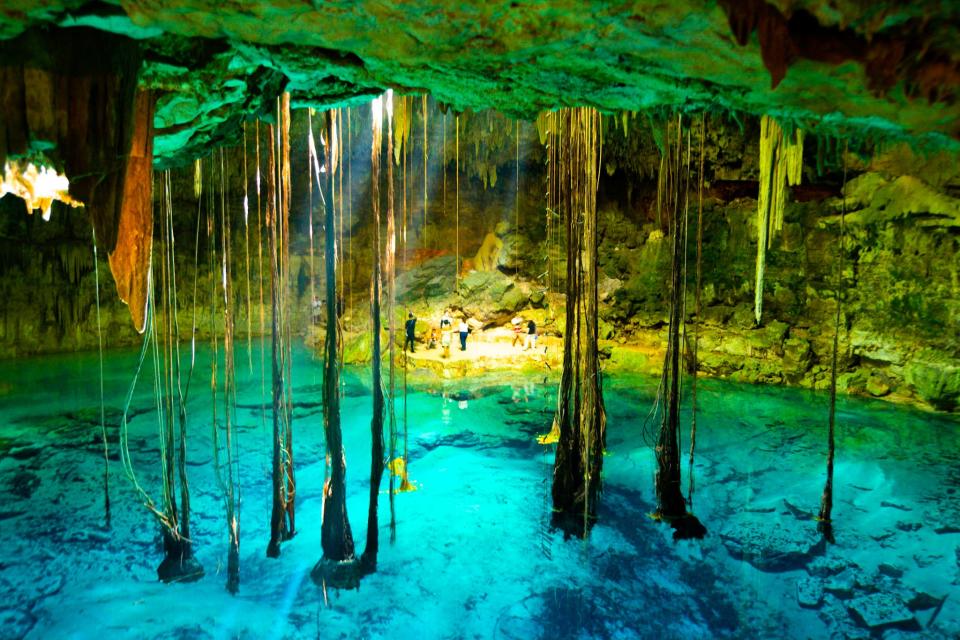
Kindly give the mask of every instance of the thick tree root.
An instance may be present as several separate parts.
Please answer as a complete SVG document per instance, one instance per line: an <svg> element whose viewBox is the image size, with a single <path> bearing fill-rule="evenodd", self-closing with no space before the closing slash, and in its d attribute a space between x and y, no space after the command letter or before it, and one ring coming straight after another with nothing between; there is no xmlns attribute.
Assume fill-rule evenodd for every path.
<svg viewBox="0 0 960 640"><path fill-rule="evenodd" d="M343 561L333 561L326 558L321 558L311 571L311 578L316 585L324 589L331 587L341 589L358 589L361 578L367 573L364 569L362 562L355 558Z"/></svg>

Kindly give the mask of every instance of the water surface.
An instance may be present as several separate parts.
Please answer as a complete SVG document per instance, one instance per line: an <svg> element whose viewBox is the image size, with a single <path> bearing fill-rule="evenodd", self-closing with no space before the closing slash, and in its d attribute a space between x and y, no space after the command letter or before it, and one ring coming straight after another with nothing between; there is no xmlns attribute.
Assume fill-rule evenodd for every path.
<svg viewBox="0 0 960 640"><path fill-rule="evenodd" d="M138 356L134 350L106 353L104 385L112 448L110 469L113 527L103 528L98 359L96 352L0 362L0 586L6 596L0 608L0 636L39 638L203 638L266 637L291 638L777 638L870 637L861 614L872 604L913 638L955 638L960 632L960 509L957 498L960 423L953 418L860 399L839 400L834 519L838 544L823 549L814 522L824 478L827 395L701 379L692 507L710 532L704 541L673 543L669 528L652 521L655 462L644 422L655 394L655 380L627 374L605 378L608 439L600 519L588 541L567 540L548 528L553 451L534 440L550 427L558 380L505 372L460 381L412 375L404 401L398 372L397 428L406 428L410 475L420 490L395 497L396 541L390 544L388 496L382 495L380 571L362 582L359 591L328 592L328 604L308 575L321 553L319 541L323 463L321 362L303 348L294 350L293 383L298 532L277 561L265 558L270 508L270 413L264 413L259 342L251 356L238 344L237 452L241 499L241 592L234 598L224 590L227 542L223 501L213 472L210 348L200 347L189 399L189 465L196 555L207 573L197 584L158 584L155 569L162 558L157 529L116 459L116 425ZM347 369L343 383L343 422L348 468L348 508L358 548L365 539L370 409L368 370ZM152 362L148 357L131 405L130 448L138 483L159 500L159 457ZM798 603L798 589L815 594L808 608Z"/></svg>

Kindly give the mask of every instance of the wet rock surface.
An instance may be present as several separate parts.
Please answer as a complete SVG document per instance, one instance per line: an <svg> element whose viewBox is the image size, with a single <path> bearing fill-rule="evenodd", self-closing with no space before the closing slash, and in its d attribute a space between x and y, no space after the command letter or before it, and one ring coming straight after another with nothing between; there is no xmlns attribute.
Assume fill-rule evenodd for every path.
<svg viewBox="0 0 960 640"><path fill-rule="evenodd" d="M803 568L823 551L824 544L814 527L805 527L796 522L779 521L772 519L771 523L765 524L754 520L748 521L744 520L738 521L724 529L719 534L731 556L748 562L760 570L775 572L795 570Z"/></svg>
<svg viewBox="0 0 960 640"><path fill-rule="evenodd" d="M862 624L872 630L881 630L894 627L910 630L917 630L919 626L913 614L899 598L890 594L882 593L876 593L851 600L848 605L851 614Z"/></svg>
<svg viewBox="0 0 960 640"><path fill-rule="evenodd" d="M824 591L820 581L814 578L801 579L797 583L797 602L801 607L810 608L816 608L820 606L823 600Z"/></svg>

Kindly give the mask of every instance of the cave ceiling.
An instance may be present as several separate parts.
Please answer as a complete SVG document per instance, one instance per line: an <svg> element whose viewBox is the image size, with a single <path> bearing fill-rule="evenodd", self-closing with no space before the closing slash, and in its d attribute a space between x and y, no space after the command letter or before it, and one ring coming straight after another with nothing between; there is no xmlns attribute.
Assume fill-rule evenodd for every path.
<svg viewBox="0 0 960 640"><path fill-rule="evenodd" d="M658 110L709 111L772 115L789 124L829 135L910 141L917 146L960 149L960 55L957 50L960 3L830 0L614 2L594 0L433 2L426 0L262 1L211 0L139 1L14 0L0 3L0 41L39 32L55 39L61 29L94 28L138 40L143 56L139 85L156 90L154 162L158 168L186 163L217 145L238 141L243 118L271 116L279 91L290 90L294 105L324 107L362 102L388 88L403 93L429 93L453 110L495 108L513 116L531 118L539 111L569 105L592 105L606 112Z"/></svg>

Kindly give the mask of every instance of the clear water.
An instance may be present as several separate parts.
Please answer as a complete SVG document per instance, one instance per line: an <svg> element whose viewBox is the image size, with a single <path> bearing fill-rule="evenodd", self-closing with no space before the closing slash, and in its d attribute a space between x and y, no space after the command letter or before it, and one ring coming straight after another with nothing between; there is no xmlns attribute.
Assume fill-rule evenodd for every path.
<svg viewBox="0 0 960 640"><path fill-rule="evenodd" d="M843 398L839 403L835 508L837 544L820 552L813 519L822 490L827 396L816 393L701 380L694 508L710 532L704 541L673 543L668 527L652 522L654 461L641 429L654 392L651 379L624 375L605 380L609 437L600 520L587 542L568 540L547 528L552 450L536 445L534 436L549 427L557 380L498 373L482 379L444 380L426 376L411 378L407 404L411 477L420 490L396 496L396 543L389 544L387 495L381 501L382 546L378 573L363 580L359 591L330 591L327 605L308 573L321 554L319 539L323 469L320 362L304 349L295 350L294 382L298 533L276 561L265 558L270 504L269 415L262 417L259 351L256 347L251 372L245 348L237 348L239 461L241 489L241 593L231 597L224 589L227 542L223 503L212 470L209 351L201 348L190 400L189 466L196 554L207 575L194 584L164 585L155 580L160 559L157 529L114 460L110 465L114 526L103 530L97 353L0 362L0 637L40 638L712 638L842 638L871 637L855 613L870 593L891 594L894 604L910 603L902 634L919 638L956 638L960 632L959 421L882 403ZM348 465L348 505L355 538L362 548L366 518L370 410L368 372L348 369L344 377L343 415ZM141 485L158 495L157 429L149 360L132 403L131 449ZM137 357L131 350L106 355L105 385L108 408L120 409ZM814 609L798 605L798 584L828 589ZM748 533L757 546L745 560L736 547ZM396 411L402 428L405 410L400 400Z"/></svg>

